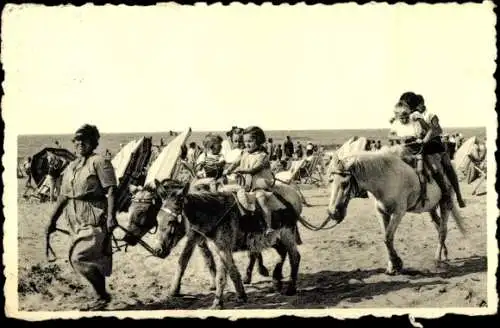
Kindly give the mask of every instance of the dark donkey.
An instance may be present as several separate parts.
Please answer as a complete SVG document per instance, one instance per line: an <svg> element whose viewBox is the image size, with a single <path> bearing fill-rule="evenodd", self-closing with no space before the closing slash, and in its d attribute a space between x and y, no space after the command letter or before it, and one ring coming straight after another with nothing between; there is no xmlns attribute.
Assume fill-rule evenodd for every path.
<svg viewBox="0 0 500 328"><path fill-rule="evenodd" d="M161 200L156 191L156 187L147 185L143 187L131 186L130 191L132 195L131 204L128 211L127 233L123 239L128 245L135 246L142 237L149 231L158 225L156 218L161 207ZM258 264L258 271L263 276L268 277L269 273L263 262L262 254L259 252L249 252L249 263L247 267L246 274L244 281L247 285L251 282L254 266L257 261ZM211 290L215 290L215 263L212 255L208 248L205 240L200 240L198 244L202 255L211 275ZM178 240L175 240L175 245L185 235L186 231L180 229L177 233ZM157 256L166 258L169 254L154 254ZM162 184L167 184L169 179L162 181ZM179 290L171 292L178 294ZM194 247L189 251L193 252Z"/></svg>
<svg viewBox="0 0 500 328"><path fill-rule="evenodd" d="M161 257L166 256L187 231L187 240L179 260L179 266L175 275L172 288L174 292L178 290L181 278L184 272L195 245L204 240L212 253L217 255L216 282L216 293L212 308L222 308L223 302L223 293L226 283L227 272L235 286L239 301L245 302L247 298L239 271L234 262L233 252L245 250L260 252L265 248L274 247L280 256L280 260L276 265L273 272L274 287L281 293L283 273L282 269L287 253L289 257L291 272L291 280L285 292L286 295L295 295L300 257L297 247L301 242L298 234L297 223L299 216L292 204L282 199L286 208L273 212L273 226L278 232L279 237L273 245L267 244L263 237L262 217L259 213L259 218L250 216L240 210L235 195L230 192L189 192L189 183L185 184L172 182L169 186L156 181L158 195L162 198L163 202L157 217L158 225L158 230L156 234L156 254Z"/></svg>

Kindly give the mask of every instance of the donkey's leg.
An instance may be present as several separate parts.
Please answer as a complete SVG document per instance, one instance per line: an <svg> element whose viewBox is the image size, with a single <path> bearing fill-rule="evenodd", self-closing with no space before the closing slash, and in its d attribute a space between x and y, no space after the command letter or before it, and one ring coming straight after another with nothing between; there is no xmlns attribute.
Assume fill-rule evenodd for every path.
<svg viewBox="0 0 500 328"><path fill-rule="evenodd" d="M212 241L209 241L209 247L218 255L216 279L216 295L212 307L220 309L223 307L223 294L226 283L226 273L229 273L230 277L234 284L236 292L238 296L238 300L242 302L247 302L247 297L240 274L232 256L232 250L231 243L226 243L221 247Z"/></svg>
<svg viewBox="0 0 500 328"><path fill-rule="evenodd" d="M244 284L249 284L251 283L252 275L255 263L257 259L257 253L249 251L248 253L249 257L249 263L246 270L246 275L244 279Z"/></svg>
<svg viewBox="0 0 500 328"><path fill-rule="evenodd" d="M226 284L227 283L226 278L227 273L226 268L223 261L217 252L216 267L216 279L215 284L216 288L215 293L215 297L211 307L211 309L223 309L223 295ZM211 246L215 244L213 242L209 242L210 246L215 250L218 248Z"/></svg>
<svg viewBox="0 0 500 328"><path fill-rule="evenodd" d="M290 282L286 290L285 294L290 296L296 294L296 288L298 276L298 271L301 257L296 245L295 238L294 229L284 229L281 234L281 239L284 246L289 256L290 267L291 269L291 277Z"/></svg>
<svg viewBox="0 0 500 328"><path fill-rule="evenodd" d="M276 291L281 293L282 287L282 282L283 276L282 269L286 258L287 252L287 250L281 239L278 239L276 243L272 247L276 250L279 255L280 259L279 260L275 265L272 276L273 283L273 287Z"/></svg>
<svg viewBox="0 0 500 328"><path fill-rule="evenodd" d="M269 276L269 272L267 268L266 268L264 264L263 259L262 253L258 252L260 253L257 253L257 257L259 274L265 277L267 277Z"/></svg>
<svg viewBox="0 0 500 328"><path fill-rule="evenodd" d="M397 229L405 213L393 213L386 231L385 241L389 251L389 258L390 262L389 263L390 267L388 267L390 273L396 273L401 271L403 267L403 262L397 253L394 247L394 237Z"/></svg>
<svg viewBox="0 0 500 328"><path fill-rule="evenodd" d="M180 285L182 277L188 264L193 252L194 248L196 244L197 238L191 234L188 234L188 237L184 247L180 255L178 260L178 264L175 275L173 277L169 293L170 296L178 296L180 293Z"/></svg>
<svg viewBox="0 0 500 328"><path fill-rule="evenodd" d="M265 277L269 277L269 273L263 262L263 258L261 253L259 252L251 252L251 251L247 254L249 254L249 263L247 267L246 274L244 281L245 284L250 284L252 279L252 275L255 263L257 260L259 273L260 274Z"/></svg>
<svg viewBox="0 0 500 328"><path fill-rule="evenodd" d="M211 277L209 290L215 290L216 270L216 266L214 260L213 255L207 245L206 240L202 240L202 241L199 245L199 246L202 256L209 271Z"/></svg>
<svg viewBox="0 0 500 328"><path fill-rule="evenodd" d="M438 215L437 210L438 209L434 209L430 211L430 215L433 223L437 231L438 235L438 243L435 254L435 263L438 267L441 261L441 255L443 251L443 247L444 245L442 241L441 240L441 226L442 218Z"/></svg>
<svg viewBox="0 0 500 328"><path fill-rule="evenodd" d="M448 231L447 225L449 217L451 213L451 208L452 204L448 203L450 202L443 201L440 206L441 218L441 222L439 231L439 235L440 243L442 246L442 251L443 259L444 261L448 261L448 252L446 244L447 233ZM441 253L440 256L441 258Z"/></svg>
<svg viewBox="0 0 500 328"><path fill-rule="evenodd" d="M386 271L386 274L393 275L402 269L403 263L397 254L395 250L393 245L394 235L403 215L404 214L393 214L387 213L378 208L377 209L381 225L384 235L384 240L388 256L388 263Z"/></svg>

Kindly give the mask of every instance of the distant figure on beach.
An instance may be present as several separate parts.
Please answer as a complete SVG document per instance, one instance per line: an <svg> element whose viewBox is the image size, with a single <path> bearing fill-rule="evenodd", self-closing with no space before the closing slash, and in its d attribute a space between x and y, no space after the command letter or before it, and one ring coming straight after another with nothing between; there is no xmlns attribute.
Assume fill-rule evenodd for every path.
<svg viewBox="0 0 500 328"><path fill-rule="evenodd" d="M281 161L283 156L283 152L282 145L280 144L278 144L276 148L275 156L277 161Z"/></svg>
<svg viewBox="0 0 500 328"><path fill-rule="evenodd" d="M29 155L26 160L23 162L22 167L23 170L27 177L24 187L23 197L25 197L27 194L28 190L33 189L32 182L31 184L32 178L31 171L32 159Z"/></svg>
<svg viewBox="0 0 500 328"><path fill-rule="evenodd" d="M304 152L302 144L301 145L300 141L297 141L295 152L297 157L297 159L302 159L304 155Z"/></svg>
<svg viewBox="0 0 500 328"><path fill-rule="evenodd" d="M269 157L271 161L275 161L276 159L275 150L275 146L272 138L268 138L266 145L267 152Z"/></svg>
<svg viewBox="0 0 500 328"><path fill-rule="evenodd" d="M285 141L283 145L283 148L285 156L285 160L288 161L293 158L294 150L294 145L292 141L290 136L287 136Z"/></svg>
<svg viewBox="0 0 500 328"><path fill-rule="evenodd" d="M111 160L112 158L112 154L109 149L106 149L105 156L105 157L107 160Z"/></svg>

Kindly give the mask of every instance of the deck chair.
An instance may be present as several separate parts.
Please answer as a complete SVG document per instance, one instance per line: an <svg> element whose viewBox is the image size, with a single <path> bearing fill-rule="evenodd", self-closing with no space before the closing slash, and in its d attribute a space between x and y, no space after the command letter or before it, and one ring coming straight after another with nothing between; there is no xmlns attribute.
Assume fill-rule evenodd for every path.
<svg viewBox="0 0 500 328"><path fill-rule="evenodd" d="M474 183L475 180L477 180L476 185L472 191L472 195L477 195L478 193L479 187L486 181L487 175L486 164L486 160L484 160L478 165L471 161L469 165L470 165L470 169L475 171L475 175L470 183Z"/></svg>
<svg viewBox="0 0 500 328"><path fill-rule="evenodd" d="M315 184L319 185L323 180L322 171L321 165L320 167L321 156L317 154L313 154L308 162L306 159L303 167L299 170L301 170L300 178L304 183L311 184Z"/></svg>
<svg viewBox="0 0 500 328"><path fill-rule="evenodd" d="M300 181L300 172L306 163L305 158L300 160L292 161L290 168L288 170L279 172L275 174L275 183L281 183L293 186L297 191L302 199L302 203L307 207L311 206L306 200L299 186L294 182L298 180Z"/></svg>
<svg viewBox="0 0 500 328"><path fill-rule="evenodd" d="M289 184L295 181L301 181L300 172L305 166L306 164L305 158L302 159L293 161L292 162L289 169L284 171L279 172L275 174L275 178L277 181Z"/></svg>

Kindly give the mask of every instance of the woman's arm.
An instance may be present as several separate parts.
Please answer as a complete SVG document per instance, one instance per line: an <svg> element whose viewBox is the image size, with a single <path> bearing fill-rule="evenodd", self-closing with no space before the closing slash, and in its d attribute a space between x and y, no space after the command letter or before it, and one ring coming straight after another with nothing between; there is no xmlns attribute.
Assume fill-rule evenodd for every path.
<svg viewBox="0 0 500 328"><path fill-rule="evenodd" d="M51 233L55 231L57 222L63 210L67 203L68 199L66 196L62 195L61 194L58 198L53 211L50 216L49 222L46 229L46 233Z"/></svg>
<svg viewBox="0 0 500 328"><path fill-rule="evenodd" d="M112 232L113 229L117 226L116 215L115 196L117 185L117 180L114 169L110 161L104 158L100 158L94 163L94 167L98 178L102 187L106 191L107 205L107 214L106 225L108 232Z"/></svg>
<svg viewBox="0 0 500 328"><path fill-rule="evenodd" d="M106 227L107 227L108 232L112 232L112 231L117 225L118 224L116 218L115 198L116 188L115 186L111 186L107 188L107 207L108 211Z"/></svg>

